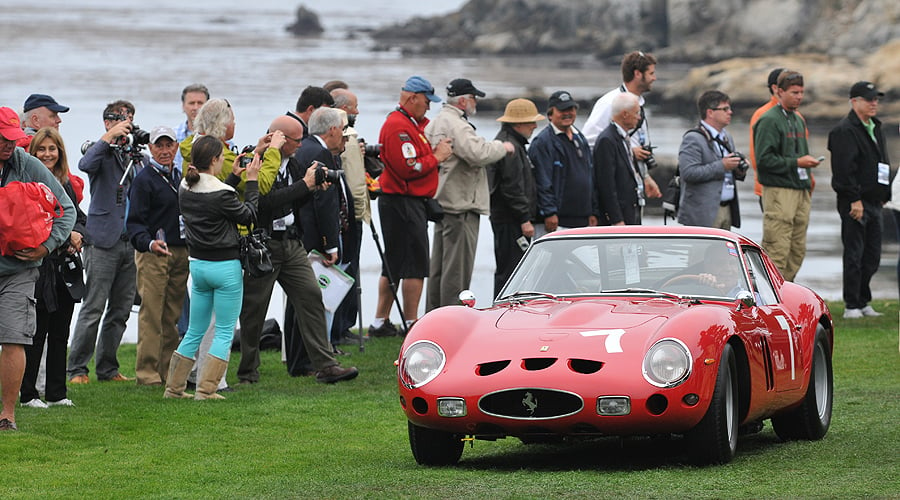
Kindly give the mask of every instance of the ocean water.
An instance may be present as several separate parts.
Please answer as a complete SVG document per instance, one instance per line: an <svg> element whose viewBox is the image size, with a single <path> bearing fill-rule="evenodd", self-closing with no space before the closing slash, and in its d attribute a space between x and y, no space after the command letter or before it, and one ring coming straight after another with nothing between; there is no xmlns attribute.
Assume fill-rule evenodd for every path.
<svg viewBox="0 0 900 500"><path fill-rule="evenodd" d="M427 77L439 90L455 77L468 77L489 95L513 98L535 90L547 93L563 88L578 96L597 96L620 82L618 69L579 55L501 58L408 56L397 50L375 52L365 30L417 16L439 15L457 9L464 1L426 2L406 0L329 2L322 0L304 0L303 5L318 13L326 32L318 38L295 38L283 29L293 21L296 5L274 0L205 2L201 5L173 0L108 2L104 0L51 0L37 3L15 2L4 5L4 78L0 79L0 105L19 109L30 93L48 93L72 110L62 116L60 129L66 142L71 166L76 173L82 142L97 139L103 132L101 113L106 103L123 97L136 105L135 122L146 130L161 124L173 126L184 120L179 97L183 86L197 81L206 84L214 96L228 98L236 112L236 144L254 144L273 118L293 108L300 91L307 85L320 85L331 79L344 79L358 95L361 112L357 128L362 136L374 143L384 117L395 107L402 82L413 73ZM840 252L839 225L828 171L821 171L809 236L809 257L797 278L830 299L840 299ZM490 304L494 269L490 223L483 217L473 287L480 308ZM650 108L652 135L660 156L676 156L682 133L695 121L693 117L654 116ZM364 322L373 318L380 261L368 228L363 239L362 277ZM761 221L751 183L745 183L740 194L745 224L740 232L761 240ZM880 297L896 297L896 284L893 277L896 247L887 248L875 292ZM472 118L480 134L491 139L497 131L496 113L484 112ZM684 74L687 68L669 67L660 62L658 87ZM746 151L747 125L736 122L731 128L740 149ZM269 315L280 318L281 298L276 292ZM826 155L823 137L813 137L813 151ZM135 339L136 318L130 321L126 341ZM649 216L647 224L663 224L660 217ZM582 122L590 110L583 110ZM431 117L439 107L432 106Z"/></svg>

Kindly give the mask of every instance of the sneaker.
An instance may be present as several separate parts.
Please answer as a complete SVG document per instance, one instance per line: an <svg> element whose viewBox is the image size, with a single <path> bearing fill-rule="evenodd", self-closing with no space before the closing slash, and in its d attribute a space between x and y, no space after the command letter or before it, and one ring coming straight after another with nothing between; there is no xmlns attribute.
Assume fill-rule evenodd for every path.
<svg viewBox="0 0 900 500"><path fill-rule="evenodd" d="M9 420L9 419L4 418L0 420L0 431L17 431L17 427L15 422Z"/></svg>
<svg viewBox="0 0 900 500"><path fill-rule="evenodd" d="M368 335L374 337L386 337L397 336L399 333L396 327L389 321L385 320L381 327L376 328L370 325L368 329Z"/></svg>
<svg viewBox="0 0 900 500"><path fill-rule="evenodd" d="M865 307L861 309L861 312L863 316L870 317L875 317L882 316L882 313L878 312L873 309L871 305L866 305Z"/></svg>
<svg viewBox="0 0 900 500"><path fill-rule="evenodd" d="M75 406L74 402L67 398L66 398L56 401L48 401L47 404L49 406L62 406L73 407Z"/></svg>
<svg viewBox="0 0 900 500"><path fill-rule="evenodd" d="M356 367L344 368L339 365L333 365L317 372L315 376L317 382L332 384L340 381L353 379L358 375L358 371Z"/></svg>
<svg viewBox="0 0 900 500"><path fill-rule="evenodd" d="M69 383L74 384L86 384L90 382L90 380L87 374L79 374L81 375L76 375L72 377L69 379Z"/></svg>
<svg viewBox="0 0 900 500"><path fill-rule="evenodd" d="M21 403L20 406L25 407L45 409L48 408L48 405L39 399L35 398L26 402Z"/></svg>
<svg viewBox="0 0 900 500"><path fill-rule="evenodd" d="M844 319L856 319L863 318L864 314L862 309L845 309L843 316Z"/></svg>
<svg viewBox="0 0 900 500"><path fill-rule="evenodd" d="M134 378L130 378L120 373L117 373L116 375L108 379L104 379L99 381L105 382L109 381L118 382L128 382L136 380Z"/></svg>

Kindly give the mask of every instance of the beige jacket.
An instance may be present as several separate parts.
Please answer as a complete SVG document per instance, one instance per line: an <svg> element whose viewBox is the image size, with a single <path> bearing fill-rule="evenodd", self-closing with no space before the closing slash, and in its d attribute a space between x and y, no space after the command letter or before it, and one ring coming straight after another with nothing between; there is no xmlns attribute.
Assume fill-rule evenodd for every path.
<svg viewBox="0 0 900 500"><path fill-rule="evenodd" d="M428 124L425 130L426 136L433 147L443 138L451 138L453 154L439 165L439 185L435 196L446 213L459 214L470 211L485 215L489 215L490 197L485 167L502 159L507 154L503 143L497 140L489 141L477 135L475 129L463 116L463 111L451 105L445 103L438 116Z"/></svg>
<svg viewBox="0 0 900 500"><path fill-rule="evenodd" d="M371 219L370 201L366 182L364 160L358 141L358 134L352 127L348 127L346 134L348 138L345 151L341 155L342 168L345 172L344 176L353 198L354 212L357 221L361 221L367 226Z"/></svg>

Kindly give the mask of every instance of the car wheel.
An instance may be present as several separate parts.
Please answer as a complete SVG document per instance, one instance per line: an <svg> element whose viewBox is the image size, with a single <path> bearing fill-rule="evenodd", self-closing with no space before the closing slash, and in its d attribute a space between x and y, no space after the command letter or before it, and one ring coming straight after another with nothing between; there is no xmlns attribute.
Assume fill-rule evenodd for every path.
<svg viewBox="0 0 900 500"><path fill-rule="evenodd" d="M732 460L736 452L739 423L739 405L736 357L730 344L726 344L721 355L716 382L711 403L702 420L686 434L689 454L693 462L701 465L726 463Z"/></svg>
<svg viewBox="0 0 900 500"><path fill-rule="evenodd" d="M421 427L408 421L408 434L412 453L418 464L438 466L445 465L454 465L459 461L463 448L462 435Z"/></svg>
<svg viewBox="0 0 900 500"><path fill-rule="evenodd" d="M795 439L818 440L825 436L830 426L833 398L833 375L830 345L823 327L819 324L816 334L816 339L812 355L812 365L808 389L800 406L783 415L776 416L771 419L775 432L779 438L786 441Z"/></svg>

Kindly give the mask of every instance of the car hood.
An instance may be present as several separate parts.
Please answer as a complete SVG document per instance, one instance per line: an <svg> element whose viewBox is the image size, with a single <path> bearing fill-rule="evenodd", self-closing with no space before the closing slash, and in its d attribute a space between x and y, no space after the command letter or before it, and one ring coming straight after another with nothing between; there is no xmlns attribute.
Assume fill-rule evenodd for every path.
<svg viewBox="0 0 900 500"><path fill-rule="evenodd" d="M597 299L568 301L540 300L532 301L525 305L513 306L505 310L497 321L496 327L501 330L533 331L538 330L576 330L600 328L629 330L640 326L659 318L664 320L684 310L686 306L667 299L656 299L635 301L622 299L614 300L603 300Z"/></svg>

